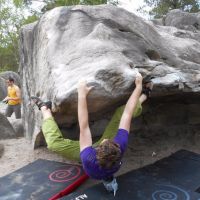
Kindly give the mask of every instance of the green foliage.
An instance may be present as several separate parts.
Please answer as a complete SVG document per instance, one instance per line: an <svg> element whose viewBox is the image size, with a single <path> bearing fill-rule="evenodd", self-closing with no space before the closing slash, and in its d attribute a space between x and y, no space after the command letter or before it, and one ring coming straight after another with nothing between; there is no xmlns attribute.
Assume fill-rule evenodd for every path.
<svg viewBox="0 0 200 200"><path fill-rule="evenodd" d="M108 2L105 0L84 0L82 3L82 4L87 5L96 5L105 4Z"/></svg>
<svg viewBox="0 0 200 200"><path fill-rule="evenodd" d="M110 3L108 4L116 5L118 4L118 0L45 0L46 5L42 10L42 12L44 12L48 10L52 9L56 7L63 6L82 5L96 5L105 4Z"/></svg>
<svg viewBox="0 0 200 200"><path fill-rule="evenodd" d="M144 0L145 5L152 8L149 12L149 14L155 18L160 18L164 15L167 14L168 11L174 9L180 9L187 12L196 12L200 11L200 4L199 0ZM146 8L144 7L140 9L143 10Z"/></svg>
<svg viewBox="0 0 200 200"><path fill-rule="evenodd" d="M25 19L22 21L21 25L25 25L31 23L32 23L38 20L40 18L36 15L32 15L30 16L29 16Z"/></svg>
<svg viewBox="0 0 200 200"><path fill-rule="evenodd" d="M7 47L0 47L0 69L1 73L3 71L9 71L9 70L13 71L17 71L16 66L16 61L14 55L13 57L13 52L14 50L12 45L8 45Z"/></svg>
<svg viewBox="0 0 200 200"><path fill-rule="evenodd" d="M13 0L13 4L18 8L23 6L23 1L21 0Z"/></svg>
<svg viewBox="0 0 200 200"><path fill-rule="evenodd" d="M27 24L37 20L37 16L34 15L30 16L26 16L25 14L25 10L27 6L28 5L24 4L23 0L0 0L0 71L5 70L9 70L16 71L18 70L19 60L19 54L18 56L19 48L19 31L21 27L25 24Z"/></svg>
<svg viewBox="0 0 200 200"><path fill-rule="evenodd" d="M43 7L42 12L44 12L52 9L56 7L63 6L67 6L76 5L80 4L80 0L54 0L56 1L52 0L45 0L44 2L46 3L46 7L45 5L44 8Z"/></svg>

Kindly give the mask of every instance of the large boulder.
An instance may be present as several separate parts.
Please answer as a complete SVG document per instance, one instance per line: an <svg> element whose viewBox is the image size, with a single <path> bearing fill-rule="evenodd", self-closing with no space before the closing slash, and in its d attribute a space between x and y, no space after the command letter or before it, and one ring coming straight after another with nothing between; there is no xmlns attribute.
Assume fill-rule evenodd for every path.
<svg viewBox="0 0 200 200"><path fill-rule="evenodd" d="M181 11L181 10L176 9L171 11L163 18L163 20L166 27L164 28L169 31L173 35L176 37L183 38L188 38L199 41L200 43L200 12L196 13L190 13ZM172 27L177 27L175 28Z"/></svg>
<svg viewBox="0 0 200 200"><path fill-rule="evenodd" d="M4 145L2 144L0 144L0 158L1 158L4 152Z"/></svg>
<svg viewBox="0 0 200 200"><path fill-rule="evenodd" d="M196 13L192 13L184 12L178 9L174 9L176 10L171 10L166 16L164 22L166 26L172 26L176 27L180 29L183 29L195 32L200 31L200 12Z"/></svg>
<svg viewBox="0 0 200 200"><path fill-rule="evenodd" d="M14 118L9 117L8 119L13 128L15 132L16 137L23 137L24 135L24 129L22 121L22 119L17 119L13 117Z"/></svg>
<svg viewBox="0 0 200 200"><path fill-rule="evenodd" d="M16 136L15 132L12 126L6 117L1 113L0 114L0 123L1 121L0 126L0 139L15 138Z"/></svg>
<svg viewBox="0 0 200 200"><path fill-rule="evenodd" d="M21 63L20 72L22 77L23 97L24 127L28 137L37 134L41 131L41 113L30 105L30 95L36 95L44 99L52 100L55 119L60 127L65 129L75 127L77 127L77 92L76 85L79 80L83 78L87 80L89 85L95 86L88 98L88 105L91 121L95 121L105 116L105 113L111 113L119 105L123 104L127 99L133 89L136 72L140 71L145 79L150 76L154 77L153 81L155 86L153 96L157 98L161 97L166 98L169 96L187 94L198 94L200 90L200 85L198 84L200 80L200 42L188 29L184 38L177 34L180 30L174 27L155 25L123 9L107 5L102 5L98 6L85 6L59 7L45 13L38 22L23 27L21 31L20 42L20 47ZM196 33L199 34L198 28Z"/></svg>
<svg viewBox="0 0 200 200"><path fill-rule="evenodd" d="M7 95L7 88L6 84L5 79L4 80L1 76L0 79L0 101L4 99Z"/></svg>

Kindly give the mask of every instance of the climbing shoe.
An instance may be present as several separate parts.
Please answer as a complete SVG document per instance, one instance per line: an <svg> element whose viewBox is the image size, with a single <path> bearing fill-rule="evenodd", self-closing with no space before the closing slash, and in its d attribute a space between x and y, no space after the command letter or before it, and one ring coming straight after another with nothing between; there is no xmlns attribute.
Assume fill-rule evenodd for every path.
<svg viewBox="0 0 200 200"><path fill-rule="evenodd" d="M39 109L40 111L42 106L46 106L46 107L51 110L52 106L52 102L51 101L43 102L40 98L35 96L31 96L30 99L31 97L31 101L32 99L35 104L35 106L36 104Z"/></svg>

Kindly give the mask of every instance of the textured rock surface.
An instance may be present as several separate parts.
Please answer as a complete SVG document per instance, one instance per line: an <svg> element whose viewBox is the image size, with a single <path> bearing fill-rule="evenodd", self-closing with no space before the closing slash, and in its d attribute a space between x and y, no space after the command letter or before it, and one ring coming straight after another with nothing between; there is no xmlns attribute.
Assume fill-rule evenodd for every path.
<svg viewBox="0 0 200 200"><path fill-rule="evenodd" d="M15 132L16 137L20 137L24 136L24 130L22 120L23 119L9 118L8 119L13 128Z"/></svg>
<svg viewBox="0 0 200 200"><path fill-rule="evenodd" d="M6 97L7 93L5 79L4 79L0 77L0 100L2 100Z"/></svg>
<svg viewBox="0 0 200 200"><path fill-rule="evenodd" d="M200 95L196 95L192 94L188 95L180 95L170 96L172 97L162 98L163 97L151 99L145 107L143 113L141 117L136 119L133 123L134 126L132 128L133 132L139 135L144 138L152 139L151 138L157 139L154 136L162 134L166 136L166 138L171 137L178 136L182 140L184 136L189 138L190 134L198 135L199 138L200 132L200 116L199 111L200 103L199 101Z"/></svg>
<svg viewBox="0 0 200 200"><path fill-rule="evenodd" d="M174 26L178 28L187 30L191 31L196 32L199 30L200 30L200 12L196 13L181 12L183 11L176 9L171 11L166 15L165 20L165 25L168 26Z"/></svg>
<svg viewBox="0 0 200 200"><path fill-rule="evenodd" d="M167 98L174 95L183 95L188 94L185 98L190 98L190 94L194 94L194 98L199 94L200 88L200 51L199 30L192 31L179 29L175 27L154 25L150 22L144 20L122 9L112 6L77 6L73 7L60 7L52 10L43 15L39 22L24 27L21 31L21 67L20 71L22 76L24 124L27 136L31 138L33 133L37 135L40 131L41 121L41 114L37 109L33 109L30 105L30 95L37 95L44 99L52 100L54 104L55 113L55 118L60 126L66 130L74 128L77 135L77 99L76 84L80 78L86 79L88 83L95 86L88 99L88 104L91 121L95 121L105 116L105 113L111 113L116 106L126 101L133 87L133 82L137 71L141 72L144 78L151 75L155 77L153 81L155 85L153 96L155 98ZM169 16L166 16L166 24L176 25L170 22Z"/></svg>
<svg viewBox="0 0 200 200"><path fill-rule="evenodd" d="M0 158L1 158L4 152L4 148L3 144L0 144Z"/></svg>
<svg viewBox="0 0 200 200"><path fill-rule="evenodd" d="M1 113L0 114L0 123L1 121L0 126L0 139L12 138L16 137L15 132L12 126L6 117Z"/></svg>

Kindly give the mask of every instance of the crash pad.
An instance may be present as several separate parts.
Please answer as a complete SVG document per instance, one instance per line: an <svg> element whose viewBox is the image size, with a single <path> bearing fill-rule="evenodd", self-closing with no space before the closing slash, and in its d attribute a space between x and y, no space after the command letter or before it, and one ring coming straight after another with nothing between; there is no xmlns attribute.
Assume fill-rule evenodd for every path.
<svg viewBox="0 0 200 200"><path fill-rule="evenodd" d="M200 155L195 153L184 150L181 150L177 152L166 158L164 158L152 164L136 170L131 171L116 178L119 185L119 189L114 197L112 193L108 193L105 189L102 183L80 192L72 193L60 199L62 200L125 200L200 200Z"/></svg>
<svg viewBox="0 0 200 200"><path fill-rule="evenodd" d="M32 163L31 163L24 167L12 173L0 178L0 200L50 200L59 199L57 198L62 196L68 194L85 181L88 177L84 172L81 166L77 165L69 164L58 162L40 159L39 159Z"/></svg>

